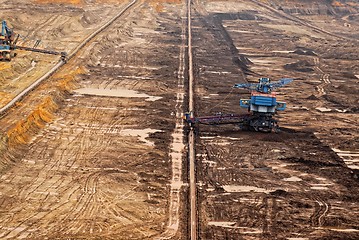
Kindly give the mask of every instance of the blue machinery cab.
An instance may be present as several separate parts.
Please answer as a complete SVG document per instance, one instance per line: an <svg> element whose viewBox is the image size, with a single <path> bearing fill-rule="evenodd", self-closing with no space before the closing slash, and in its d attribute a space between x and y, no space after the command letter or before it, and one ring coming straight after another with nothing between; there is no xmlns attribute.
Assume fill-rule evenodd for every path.
<svg viewBox="0 0 359 240"><path fill-rule="evenodd" d="M286 107L286 103L284 102L280 102L276 101L276 94L259 95L255 93L252 93L251 98L252 99L240 99L240 105L241 107L249 109L251 111L263 112L267 112L284 111Z"/></svg>
<svg viewBox="0 0 359 240"><path fill-rule="evenodd" d="M260 78L258 83L249 83L237 84L233 86L236 88L240 88L249 89L251 92L251 99L240 99L240 106L247 109L253 114L242 122L241 127L244 129L248 129L258 131L263 131L265 132L273 130L278 130L278 126L277 121L273 119L273 115L278 111L284 111L286 107L286 103L277 101L276 97L276 93L271 90L273 90L291 82L293 80L285 78L275 82L271 82L269 78Z"/></svg>

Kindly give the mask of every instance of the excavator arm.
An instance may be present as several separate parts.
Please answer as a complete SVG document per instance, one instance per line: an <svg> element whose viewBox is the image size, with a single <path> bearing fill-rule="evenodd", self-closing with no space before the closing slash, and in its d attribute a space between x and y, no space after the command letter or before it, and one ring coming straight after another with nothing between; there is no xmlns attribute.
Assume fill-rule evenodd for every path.
<svg viewBox="0 0 359 240"><path fill-rule="evenodd" d="M269 83L268 85L270 89L271 87L272 91L274 89L279 88L293 81L293 79L287 78L283 78L278 81Z"/></svg>

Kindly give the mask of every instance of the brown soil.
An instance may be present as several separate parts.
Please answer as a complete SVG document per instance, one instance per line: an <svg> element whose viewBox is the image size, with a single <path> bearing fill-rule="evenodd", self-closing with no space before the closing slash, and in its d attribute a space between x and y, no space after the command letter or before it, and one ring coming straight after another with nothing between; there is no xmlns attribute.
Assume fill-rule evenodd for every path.
<svg viewBox="0 0 359 240"><path fill-rule="evenodd" d="M169 152L172 131L176 118L171 114L176 102L177 79L173 74L178 66L178 60L172 57L179 55L178 35L171 33L180 32L179 25L169 25L167 21L177 21L176 15L165 14L160 18L155 11L143 3L135 5L133 9L94 40L59 72L26 97L20 104L1 119L1 150L0 238L53 239L152 239L166 231L167 223L169 183L171 172ZM78 93L83 89L87 90L87 94ZM164 44L162 48L158 50L158 43ZM104 12L100 15L104 17L108 13ZM102 10L100 5L96 11Z"/></svg>
<svg viewBox="0 0 359 240"><path fill-rule="evenodd" d="M278 10L274 1L267 5L258 4L254 1L246 1L242 4L230 2L214 2L198 3L194 23L195 62L199 70L197 74L197 115L212 115L217 112L228 113L238 113L243 112L238 105L238 99L248 97L249 93L241 90L230 90L235 83L254 81L260 76L276 79L292 77L294 82L279 90L279 99L287 101L288 109L277 116L283 131L277 134L242 132L235 126L198 126L197 155L200 161L198 168L200 239L355 239L359 237L358 206L358 164L357 160L358 152L357 102L358 80L355 76L358 71L356 44L359 38L349 34L344 41L337 32L346 31L344 26L339 23L346 15L344 10L337 11L324 3L317 3L318 9L328 9L335 12L336 16L318 13L310 3L299 6L287 2L281 2L284 10ZM320 24L324 22L332 22L332 18L339 22L335 26ZM354 30L359 27L356 22L349 22ZM293 18L285 13L301 13ZM337 153L331 148L348 151ZM250 64L244 62L242 56L246 56ZM315 28L320 26L322 33Z"/></svg>
<svg viewBox="0 0 359 240"><path fill-rule="evenodd" d="M0 239L188 239L188 166L183 141L181 113L186 111L186 14L184 1L140 1L105 31L95 38L59 71L27 96L0 119ZM240 131L238 126L198 126L196 139L199 239L359 239L358 173L359 137L358 117L359 41L357 16L359 7L354 1L194 1L192 22L195 81L195 116L211 115L215 113L244 113L237 101L250 95L247 91L231 89L235 83L256 81L258 77L269 77L275 80L285 77L294 77L294 82L278 91L279 100L287 101L287 110L277 115L282 130L278 135ZM25 46L31 46L35 39L42 39L41 48L71 52L83 39L116 14L127 1L22 1L10 0L0 14L20 35L29 37L19 42ZM58 57L20 51L13 61L0 63L0 100L3 105L59 61ZM12 14L16 7L18 14Z"/></svg>

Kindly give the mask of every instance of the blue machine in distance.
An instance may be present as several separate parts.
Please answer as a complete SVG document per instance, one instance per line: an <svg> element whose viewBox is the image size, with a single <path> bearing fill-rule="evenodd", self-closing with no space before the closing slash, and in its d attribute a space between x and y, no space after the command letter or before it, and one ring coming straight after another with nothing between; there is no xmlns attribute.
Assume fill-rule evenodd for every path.
<svg viewBox="0 0 359 240"><path fill-rule="evenodd" d="M20 35L18 33L16 37L14 36L16 35L13 30L9 28L5 20L2 21L0 36L0 61L5 60L9 61L17 55L15 52L16 49L47 54L55 55L59 55L61 56L61 60L65 62L66 61L67 53L65 52L59 52L50 50L42 49L37 48L41 41L42 40L36 40L36 44L32 47L18 46L16 45L18 40L19 40Z"/></svg>
<svg viewBox="0 0 359 240"><path fill-rule="evenodd" d="M197 123L199 124L212 125L237 124L244 130L250 130L264 132L271 132L273 129L276 133L279 129L277 121L272 116L278 111L284 111L286 107L286 103L277 101L276 94L273 90L281 87L293 81L293 79L285 78L281 79L278 81L273 82L268 78L260 78L258 83L246 83L236 84L232 87L237 88L247 89L251 91L251 95L250 99L240 99L240 106L244 108L248 109L249 114L222 114L222 113L212 116L196 117L192 117L190 113L185 113L184 120L191 126Z"/></svg>
<svg viewBox="0 0 359 240"><path fill-rule="evenodd" d="M14 53L13 55L12 51L14 48L14 44L13 44L15 36L14 38L14 34L15 35L12 30L8 27L6 21L3 20L2 23L0 37L0 60L8 60L10 61L13 56L14 58Z"/></svg>
<svg viewBox="0 0 359 240"><path fill-rule="evenodd" d="M269 78L260 78L258 83L247 83L237 84L232 87L236 88L240 88L247 89L251 91L251 99L240 99L240 106L249 109L247 110L253 114L241 125L245 129L249 129L257 131L265 131L278 130L277 120L273 119L273 115L278 111L284 111L286 107L286 103L277 101L276 96L276 92L273 92L273 90L281 87L293 81L293 79L285 78L279 80L275 82L271 82Z"/></svg>

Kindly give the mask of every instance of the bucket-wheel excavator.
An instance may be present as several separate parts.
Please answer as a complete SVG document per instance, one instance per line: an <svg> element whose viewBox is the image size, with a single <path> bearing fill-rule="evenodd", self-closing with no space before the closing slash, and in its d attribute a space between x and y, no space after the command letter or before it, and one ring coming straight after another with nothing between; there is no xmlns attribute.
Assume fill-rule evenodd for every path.
<svg viewBox="0 0 359 240"><path fill-rule="evenodd" d="M0 38L0 60L11 60L11 58L15 56L13 52L14 48L14 44L15 36L14 32L7 26L6 21L2 21L2 24Z"/></svg>
<svg viewBox="0 0 359 240"><path fill-rule="evenodd" d="M244 83L236 84L232 87L247 89L251 91L251 95L250 99L240 99L240 106L244 108L248 109L249 114L222 114L222 113L212 116L196 117L192 116L192 113L185 113L184 120L191 126L198 124L212 125L233 124L237 124L244 130L248 130L264 132L279 131L278 123L273 117L277 111L284 111L286 107L286 103L277 101L276 94L273 90L281 87L293 81L293 79L285 78L281 79L278 81L273 82L268 78L260 78L258 83Z"/></svg>
<svg viewBox="0 0 359 240"><path fill-rule="evenodd" d="M16 56L15 49L19 49L27 51L37 52L47 54L56 55L60 55L62 60L66 61L67 52L60 52L43 49L38 49L37 46L39 45L40 41L38 39L33 47L17 46L17 42L20 36L19 33L15 38L15 34L12 29L9 28L5 20L3 20L2 23L0 37L0 61L3 60L11 61L12 58Z"/></svg>

